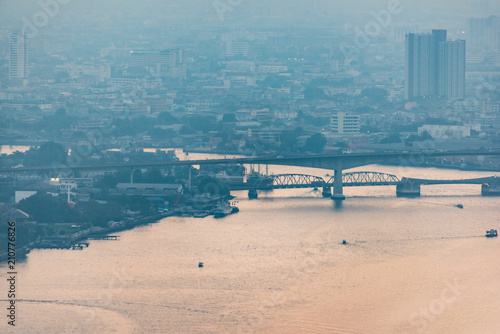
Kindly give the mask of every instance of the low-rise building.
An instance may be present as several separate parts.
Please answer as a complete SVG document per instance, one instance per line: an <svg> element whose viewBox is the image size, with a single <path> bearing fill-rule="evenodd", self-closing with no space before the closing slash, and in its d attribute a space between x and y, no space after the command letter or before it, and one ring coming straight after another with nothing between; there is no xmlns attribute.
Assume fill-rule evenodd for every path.
<svg viewBox="0 0 500 334"><path fill-rule="evenodd" d="M356 134L360 133L360 119L359 115L356 115L345 112L338 112L331 117L331 128L333 133L344 135Z"/></svg>
<svg viewBox="0 0 500 334"><path fill-rule="evenodd" d="M159 193L180 193L182 190L182 185L178 184L165 184L143 183L118 183L116 187L119 192L130 193L152 193L150 194Z"/></svg>
<svg viewBox="0 0 500 334"><path fill-rule="evenodd" d="M433 138L440 139L447 139L451 138L458 139L468 137L470 137L471 133L471 126L447 125L423 125L418 128L418 134L421 135L425 132L429 133Z"/></svg>

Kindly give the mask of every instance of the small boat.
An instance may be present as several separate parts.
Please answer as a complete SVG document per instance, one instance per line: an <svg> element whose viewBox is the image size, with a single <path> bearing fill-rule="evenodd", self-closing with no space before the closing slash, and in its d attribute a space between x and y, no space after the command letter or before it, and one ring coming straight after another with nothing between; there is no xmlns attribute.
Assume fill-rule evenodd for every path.
<svg viewBox="0 0 500 334"><path fill-rule="evenodd" d="M486 231L486 235L485 235L487 238L496 237L498 236L497 230L493 229L492 229L488 231Z"/></svg>
<svg viewBox="0 0 500 334"><path fill-rule="evenodd" d="M218 205L214 212L214 218L222 218L232 213L232 208L229 204L226 203Z"/></svg>
<svg viewBox="0 0 500 334"><path fill-rule="evenodd" d="M199 212L197 213L196 213L192 216L195 218L204 218L208 216L210 214L206 212Z"/></svg>
<svg viewBox="0 0 500 334"><path fill-rule="evenodd" d="M161 207L163 208L159 208L158 211L158 212L162 214L167 213L171 210L170 209L166 207Z"/></svg>

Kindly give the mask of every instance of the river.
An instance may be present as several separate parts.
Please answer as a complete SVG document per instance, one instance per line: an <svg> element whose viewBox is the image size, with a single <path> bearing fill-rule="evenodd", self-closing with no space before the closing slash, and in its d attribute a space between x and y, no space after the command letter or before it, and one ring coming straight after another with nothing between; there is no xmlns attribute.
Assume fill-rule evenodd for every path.
<svg viewBox="0 0 500 334"><path fill-rule="evenodd" d="M24 263L17 265L17 317L15 330L8 325L4 314L0 329L3 333L303 333L498 333L500 329L500 268L498 264L500 240L484 238L485 230L500 227L500 198L481 197L479 185L423 186L421 198L395 198L395 186L345 188L346 201L340 204L321 197L321 190L301 189L260 192L258 200L248 200L246 192L235 192L240 213L221 219L174 217L121 233L118 241L90 241L90 246L81 251L63 250L33 250ZM355 170L379 171L407 177L426 178L467 178L488 176L494 173L408 167L366 166ZM270 173L300 173L324 176L332 171L296 167L270 166ZM7 283L2 279L3 294L0 301L5 314ZM3 264L0 273L4 278L8 268ZM198 268L198 261L204 261L204 268ZM190 154L191 159L207 156Z"/></svg>
<svg viewBox="0 0 500 334"><path fill-rule="evenodd" d="M10 155L18 151L19 152L23 153L29 150L30 148L30 146L26 146L6 145L0 145L0 155L5 154Z"/></svg>

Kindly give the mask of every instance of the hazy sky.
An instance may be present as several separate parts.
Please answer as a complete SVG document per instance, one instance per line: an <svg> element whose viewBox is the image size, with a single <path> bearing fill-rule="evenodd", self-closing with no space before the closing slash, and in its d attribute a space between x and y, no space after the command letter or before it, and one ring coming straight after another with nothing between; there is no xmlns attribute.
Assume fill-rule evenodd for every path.
<svg viewBox="0 0 500 334"><path fill-rule="evenodd" d="M170 9L181 10L183 14L190 14L194 17L199 16L215 15L214 3L228 4L228 0L144 0L140 1L132 0L87 0L83 1L71 0L63 0L68 3L61 6L63 11L69 11L76 8L103 14L119 11L126 14L133 14L156 15L159 11L168 16L175 15ZM239 7L250 16L255 13L267 12L273 15L281 13L285 15L291 15L298 19L305 13L311 13L314 8L318 9L317 15L321 12L330 13L348 12L362 14L371 10L379 10L387 8L388 0L356 0L352 1L326 0L232 0L231 3L241 3L235 6L233 13L238 12ZM500 13L500 1L492 0L400 0L402 6L412 10L414 15L421 11L425 12L428 8L439 9L442 13L450 12L458 13L464 9L470 9L462 13L470 16L472 7L476 10L484 9L483 15ZM15 19L17 15L27 15L36 13L40 8L39 2L49 3L56 0L0 0L0 15L2 19L8 18Z"/></svg>
<svg viewBox="0 0 500 334"><path fill-rule="evenodd" d="M186 21L186 29L204 25L227 27L246 25L245 29L258 28L264 24L285 28L294 27L324 27L328 25L357 25L362 26L373 19L372 13L387 9L389 0L357 0L353 1L325 0L230 0L234 5L228 5L228 0L88 0L83 1L69 0L0 0L0 30L9 30L18 29L28 20L33 22L33 16L44 12L40 3L50 3L55 1L68 2L59 6L54 16L50 18L47 28L57 30L59 25L77 23L81 26L87 24L92 28L95 21L105 26L108 21L116 29L131 22L142 22L146 28L153 27L157 28L173 26L179 26L179 22ZM500 1L496 0L399 0L401 4L401 12L391 18L391 24L414 24L425 28L464 28L469 16L478 16L500 15Z"/></svg>

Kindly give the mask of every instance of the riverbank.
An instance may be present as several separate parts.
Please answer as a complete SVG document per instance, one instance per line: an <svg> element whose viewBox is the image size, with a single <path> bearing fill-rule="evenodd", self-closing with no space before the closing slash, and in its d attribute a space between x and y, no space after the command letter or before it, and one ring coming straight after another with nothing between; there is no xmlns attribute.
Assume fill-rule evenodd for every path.
<svg viewBox="0 0 500 334"><path fill-rule="evenodd" d="M412 167L431 168L444 169L475 172L500 172L500 166L487 167L473 166L448 165L425 163L426 164L411 166ZM409 167L399 163L381 163L379 165L385 166L402 167Z"/></svg>
<svg viewBox="0 0 500 334"><path fill-rule="evenodd" d="M136 219L132 221L127 221L122 225L106 228L98 227L94 227L79 231L67 237L61 237L61 236L46 238L37 242L32 243L28 246L24 246L16 250L16 258L22 256L26 257L32 249L81 249L74 246L85 242L92 238L105 236L114 233L125 231L132 230L140 226L157 223L164 218L177 216L180 217L203 218L213 214L215 218L221 218L239 212L239 208L229 205L223 206L231 210L224 211L217 207L207 211L203 211L195 210L183 207L178 209L149 216ZM0 253L0 264L8 262L8 253Z"/></svg>
<svg viewBox="0 0 500 334"><path fill-rule="evenodd" d="M67 237L59 237L45 238L37 242L33 242L28 245L16 248L16 259L25 257L34 249L70 249L75 245L86 241L90 238L133 229L140 226L158 222L163 218L176 215L176 212L166 212L168 213L159 214L141 218L118 227L106 228L93 227L79 231ZM2 252L0 255L0 264L8 262L8 252Z"/></svg>
<svg viewBox="0 0 500 334"><path fill-rule="evenodd" d="M15 257L16 261L20 259L25 258L30 253L32 245L25 245L19 248L16 248ZM9 258L8 252L6 251L5 251L0 253L0 264L8 262Z"/></svg>
<svg viewBox="0 0 500 334"><path fill-rule="evenodd" d="M187 154L193 153L202 154L208 154L229 155L236 155L250 157L250 152L231 151L225 150L210 149L194 148L182 148L183 152ZM258 156L262 156L264 155L260 155Z"/></svg>

